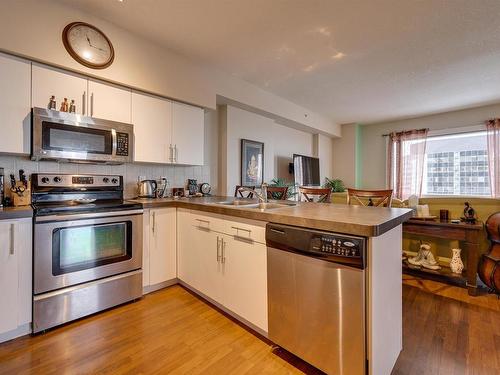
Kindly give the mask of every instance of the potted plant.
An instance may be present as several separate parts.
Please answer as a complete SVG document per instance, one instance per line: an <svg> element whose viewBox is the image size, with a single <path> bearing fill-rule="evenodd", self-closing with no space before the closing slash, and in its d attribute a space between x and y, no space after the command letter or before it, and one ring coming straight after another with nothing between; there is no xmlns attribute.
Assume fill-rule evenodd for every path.
<svg viewBox="0 0 500 375"><path fill-rule="evenodd" d="M344 192L346 190L344 184L342 180L338 179L333 179L325 178L324 188L330 188L333 193L342 192Z"/></svg>

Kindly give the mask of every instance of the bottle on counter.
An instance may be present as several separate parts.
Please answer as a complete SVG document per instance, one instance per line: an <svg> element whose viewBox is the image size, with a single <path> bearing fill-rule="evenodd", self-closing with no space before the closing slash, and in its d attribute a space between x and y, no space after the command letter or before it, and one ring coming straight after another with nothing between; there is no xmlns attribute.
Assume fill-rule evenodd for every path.
<svg viewBox="0 0 500 375"><path fill-rule="evenodd" d="M76 113L76 107L75 100L71 100L71 102L69 106L69 113Z"/></svg>
<svg viewBox="0 0 500 375"><path fill-rule="evenodd" d="M66 98L64 98L63 102L61 104L60 111L63 112L68 112L69 106L68 99Z"/></svg>
<svg viewBox="0 0 500 375"><path fill-rule="evenodd" d="M50 98L48 106L48 109L52 110L56 110L56 102L55 97L53 94Z"/></svg>

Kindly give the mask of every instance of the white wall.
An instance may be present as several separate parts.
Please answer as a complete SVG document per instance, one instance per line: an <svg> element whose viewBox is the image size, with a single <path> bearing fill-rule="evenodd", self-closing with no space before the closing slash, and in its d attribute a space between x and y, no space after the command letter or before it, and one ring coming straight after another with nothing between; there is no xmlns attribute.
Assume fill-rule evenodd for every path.
<svg viewBox="0 0 500 375"><path fill-rule="evenodd" d="M301 124L332 135L338 135L340 131L339 126L317 114L228 74L192 61L130 33L112 24L90 15L52 0L1 0L0 5L0 50L11 52L30 58L146 91L205 107L215 109L218 95L274 115L293 124ZM93 24L105 32L113 43L116 54L115 61L109 68L102 70L95 70L84 67L72 59L64 48L61 39L61 33L65 25L76 20Z"/></svg>
<svg viewBox="0 0 500 375"><path fill-rule="evenodd" d="M232 106L219 106L220 140L220 191L224 194L233 195L235 186L241 184L241 139L248 139L264 143L264 181L268 182L275 177L281 177L293 182L293 175L288 174L288 163L292 162L292 153L296 153L313 156L313 134L294 129L278 124L272 119Z"/></svg>
<svg viewBox="0 0 500 375"><path fill-rule="evenodd" d="M356 138L357 136L357 124L346 124L342 126L342 138L337 138L332 140L333 146L332 158L333 160L333 171L332 176L335 178L341 179L344 183L346 187L356 187L356 167L358 154Z"/></svg>
<svg viewBox="0 0 500 375"><path fill-rule="evenodd" d="M334 177L334 167L333 163L334 153L334 147L333 145L334 139L331 138L322 134L316 134L314 137L314 142L315 156L319 157L320 163L320 180L322 184L324 182L326 177L330 178Z"/></svg>

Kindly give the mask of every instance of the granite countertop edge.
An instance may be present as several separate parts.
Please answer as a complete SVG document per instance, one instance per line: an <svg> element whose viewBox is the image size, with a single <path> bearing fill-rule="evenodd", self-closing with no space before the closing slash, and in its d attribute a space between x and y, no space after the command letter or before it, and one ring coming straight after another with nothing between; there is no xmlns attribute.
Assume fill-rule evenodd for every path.
<svg viewBox="0 0 500 375"><path fill-rule="evenodd" d="M198 198L183 198L175 199L171 198L157 199L134 199L130 201L142 203L144 209L168 207L177 207L248 219L309 228L366 237L377 237L398 226L412 217L412 210L401 208L362 207L332 204L300 202L295 206L269 210L264 212L237 207L214 204L219 201L224 201L236 199L232 197L200 197ZM351 214L351 218L346 220L329 218L324 214L327 207L333 209L341 210ZM356 215L370 215L373 222L356 222ZM379 210L378 214L387 216L387 219L373 220L374 210ZM311 207L322 211L319 217L311 217Z"/></svg>
<svg viewBox="0 0 500 375"><path fill-rule="evenodd" d="M31 218L33 215L33 211L31 207L32 206L21 206L19 207L6 207L0 208L0 220L18 219L23 218Z"/></svg>

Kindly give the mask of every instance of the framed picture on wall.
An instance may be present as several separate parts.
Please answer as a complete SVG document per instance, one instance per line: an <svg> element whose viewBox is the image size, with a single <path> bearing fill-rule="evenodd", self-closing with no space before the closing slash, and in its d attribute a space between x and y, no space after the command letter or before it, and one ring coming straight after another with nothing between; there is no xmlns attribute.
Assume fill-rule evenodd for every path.
<svg viewBox="0 0 500 375"><path fill-rule="evenodd" d="M242 139L241 142L241 186L260 186L263 182L264 160L264 143L250 140Z"/></svg>

